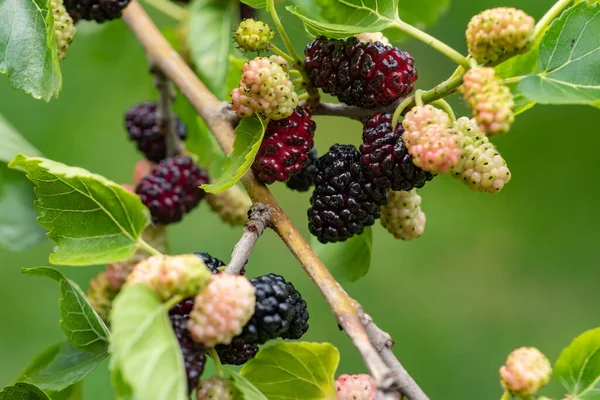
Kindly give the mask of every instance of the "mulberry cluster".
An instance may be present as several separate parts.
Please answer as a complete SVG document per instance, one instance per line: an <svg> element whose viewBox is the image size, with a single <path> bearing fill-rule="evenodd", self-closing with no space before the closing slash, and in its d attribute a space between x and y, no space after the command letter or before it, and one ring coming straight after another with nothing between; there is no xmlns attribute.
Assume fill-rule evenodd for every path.
<svg viewBox="0 0 600 400"><path fill-rule="evenodd" d="M189 156L177 156L164 160L152 169L149 175L145 176L137 185L136 192L151 212L153 222L165 225L180 221L185 213L189 212L199 204L205 193L199 186L208 183L209 179L206 171L197 166Z"/></svg>
<svg viewBox="0 0 600 400"><path fill-rule="evenodd" d="M369 181L364 174L360 161L360 153L354 146L336 144L331 147L329 151L319 159L317 171L315 178L315 188L310 200L312 205L308 212L310 232L318 238L322 243L344 241L357 234L361 234L366 226L371 226L379 216L381 205L387 201L386 190Z"/></svg>
<svg viewBox="0 0 600 400"><path fill-rule="evenodd" d="M513 112L514 104L513 98L508 87L505 86L495 74L495 69L488 67L476 67L470 69L463 77L463 94L466 101L482 131L491 135L506 133L514 121L514 116Z"/></svg>
<svg viewBox="0 0 600 400"><path fill-rule="evenodd" d="M244 64L242 76L238 87L232 91L232 107L238 114L240 118L250 117L254 112L276 120L286 118L292 114L298 104L298 96L293 87L287 71L287 63L281 57L273 56L272 57L256 58ZM282 65L286 65L285 70Z"/></svg>
<svg viewBox="0 0 600 400"><path fill-rule="evenodd" d="M312 113L308 107L297 107L289 117L279 120L271 120L266 129L264 137L255 159L252 169L261 181L268 184L278 181L287 181L294 175L299 173L308 161L308 153L313 147L313 139L316 123L311 119Z"/></svg>
<svg viewBox="0 0 600 400"><path fill-rule="evenodd" d="M57 53L59 60L63 60L73 39L76 32L76 28L72 18L66 10L62 0L51 0L50 4L54 19L55 40L57 47Z"/></svg>
<svg viewBox="0 0 600 400"><path fill-rule="evenodd" d="M365 122L363 130L363 144L359 147L362 155L360 160L365 169L366 174L369 180L373 181L376 185L394 190L409 190L423 187L425 183L434 177L431 173L423 170L415 165L401 137L404 132L403 125L399 124L392 130L392 115L387 113L376 113Z"/></svg>
<svg viewBox="0 0 600 400"><path fill-rule="evenodd" d="M535 20L520 9L502 7L487 10L474 16L469 22L466 33L467 45L472 56L480 63L495 61L503 54L515 52L525 52L529 46L534 37Z"/></svg>
<svg viewBox="0 0 600 400"><path fill-rule="evenodd" d="M414 90L413 84L418 78L413 59L408 53L379 41L373 42L364 42L353 36L344 40L318 37L305 47L305 65L313 84L325 92L335 96L344 103L370 109L375 107L389 105L399 98L407 95Z"/></svg>
<svg viewBox="0 0 600 400"><path fill-rule="evenodd" d="M413 107L405 116L402 124L405 131L402 137L413 159L414 164L427 171L435 173L439 172L444 173L448 172L451 167L457 163L460 157L461 151L457 143L458 136L454 134L450 129L450 119L445 112L430 105Z"/></svg>
<svg viewBox="0 0 600 400"><path fill-rule="evenodd" d="M129 138L136 143L139 151L143 153L148 160L155 162L159 162L166 158L167 154L164 128L161 123L158 117L158 106L156 102L146 102L134 106L129 109L125 116L125 126L129 134ZM177 134L182 141L186 139L187 135L187 129L180 119L176 117L176 128Z"/></svg>
<svg viewBox="0 0 600 400"><path fill-rule="evenodd" d="M426 220L425 214L421 211L421 198L415 189L408 191L390 191L388 203L382 207L381 214L381 223L396 239L409 240L420 237L424 231Z"/></svg>
<svg viewBox="0 0 600 400"><path fill-rule="evenodd" d="M130 0L64 0L64 5L71 16L76 20L82 19L87 20L93 20L100 23L122 17L122 10L129 4Z"/></svg>
<svg viewBox="0 0 600 400"><path fill-rule="evenodd" d="M481 191L486 191L490 193L497 193L510 181L511 175L509 170L505 161L495 147L489 140L480 130L475 120L462 117L455 122L454 128L459 134L459 146L462 150L461 157L458 163L451 168L450 172L452 176L468 185L471 189Z"/></svg>
<svg viewBox="0 0 600 400"><path fill-rule="evenodd" d="M279 337L290 339L299 339L308 329L308 313L306 309L306 304L292 284L286 281L281 275L269 274L261 277L254 278L250 281L255 290L256 306L254 313L249 321L244 327L242 333L233 340L238 343L261 344Z"/></svg>

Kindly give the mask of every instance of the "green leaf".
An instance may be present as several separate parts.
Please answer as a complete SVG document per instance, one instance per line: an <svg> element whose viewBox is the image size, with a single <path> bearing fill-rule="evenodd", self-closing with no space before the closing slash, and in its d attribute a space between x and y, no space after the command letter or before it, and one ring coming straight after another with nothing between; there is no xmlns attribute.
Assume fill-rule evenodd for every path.
<svg viewBox="0 0 600 400"><path fill-rule="evenodd" d="M118 383L119 398L128 398L162 400L184 400L188 399L184 365L179 345L168 319L168 305L160 302L152 289L144 285L126 285L114 301L111 316L112 335L110 344L112 380ZM128 388L131 395L127 396Z"/></svg>
<svg viewBox="0 0 600 400"><path fill-rule="evenodd" d="M78 266L104 264L125 260L134 254L142 231L150 222L149 212L137 195L128 192L117 184L81 168L71 167L44 158L28 157L18 154L8 167L25 171L29 179L34 183L37 200L35 205L39 213L38 223L49 231L47 235L58 244L50 256L50 262L54 264Z"/></svg>
<svg viewBox="0 0 600 400"><path fill-rule="evenodd" d="M33 245L46 240L45 232L36 222L37 213L33 206L35 200L35 196L30 183L27 179L24 174L9 169L7 165L0 162L0 246L12 251L21 251Z"/></svg>
<svg viewBox="0 0 600 400"><path fill-rule="evenodd" d="M43 99L48 101L60 91L62 81L54 34L54 21L52 13L49 9L50 0L3 0L0 4L0 64L0 73L6 74L13 88L22 90L37 99Z"/></svg>
<svg viewBox="0 0 600 400"><path fill-rule="evenodd" d="M257 9L261 9L266 7L266 0L241 0L241 2L253 8Z"/></svg>
<svg viewBox="0 0 600 400"><path fill-rule="evenodd" d="M289 342L282 342L275 345L261 348L258 354L241 369L241 374L266 396L270 400L286 400L300 398L316 400L335 398L335 379L334 375L339 362L339 352L334 346L328 343Z"/></svg>
<svg viewBox="0 0 600 400"><path fill-rule="evenodd" d="M255 386L244 377L240 374L235 371L228 368L225 368L233 380L236 387L243 395L243 400L268 400Z"/></svg>
<svg viewBox="0 0 600 400"><path fill-rule="evenodd" d="M104 323L89 303L86 296L80 289L77 284L66 278L57 270L49 267L37 267L39 268L22 269L23 274L48 277L60 283L61 297L59 301L59 305L61 316L60 325L68 342L74 346L84 351L93 352L100 350L105 349L108 341L109 331Z"/></svg>
<svg viewBox="0 0 600 400"><path fill-rule="evenodd" d="M600 7L598 3L593 5L583 2L568 9L558 18L553 22L541 41L539 53L539 60L540 74L527 76L519 84L519 88L529 99L544 104L580 104L589 105L600 108L600 75L597 70L600 63Z"/></svg>
<svg viewBox="0 0 600 400"><path fill-rule="evenodd" d="M366 227L363 234L355 236L346 241L342 242L323 244L319 242L316 238L311 237L311 246L330 271L336 278L339 282L354 282L366 275L370 267L372 250L372 232L371 227Z"/></svg>
<svg viewBox="0 0 600 400"><path fill-rule="evenodd" d="M0 162L8 163L19 153L27 154L30 156L39 156L41 155L37 149L27 142L27 141L0 113L0 143L3 143L0 147Z"/></svg>
<svg viewBox="0 0 600 400"><path fill-rule="evenodd" d="M297 6L288 6L287 10L302 20L307 31L314 36L324 35L331 38L343 38L365 32L374 32L383 31L391 40L396 41L406 36L397 29L399 20L421 28L435 23L442 14L448 9L449 0L425 0L418 2L400 2L396 0L320 0L316 3L321 7L320 15L316 16L311 12Z"/></svg>
<svg viewBox="0 0 600 400"><path fill-rule="evenodd" d="M226 91L226 80L228 60L232 45L231 37L238 11L237 2L233 0L194 0L190 6L188 44L194 65L201 79L218 98L225 100L230 95Z"/></svg>
<svg viewBox="0 0 600 400"><path fill-rule="evenodd" d="M18 382L13 385L5 387L0 393L0 400L51 400L41 389L30 383L24 382Z"/></svg>
<svg viewBox="0 0 600 400"><path fill-rule="evenodd" d="M53 359L43 366L39 364L35 366L36 371L30 371L27 376L28 380L43 389L53 392L59 392L71 386L80 381L92 371L95 369L98 364L108 356L108 345L89 352L75 348L70 343L65 342L54 355ZM55 345L49 350L51 351L55 350ZM49 356L50 352L42 355ZM49 361L44 358L43 362Z"/></svg>
<svg viewBox="0 0 600 400"><path fill-rule="evenodd" d="M586 332L579 336L566 348L561 353L555 364L554 371L555 376L561 384L569 393L567 397L571 400L595 400L600 399L600 327Z"/></svg>
<svg viewBox="0 0 600 400"><path fill-rule="evenodd" d="M265 123L261 120L257 118L243 118L235 129L235 140L232 152L225 161L221 175L213 182L209 184L202 185L201 188L208 192L213 193L221 192L233 186L248 170L252 164L259 148L265 131Z"/></svg>

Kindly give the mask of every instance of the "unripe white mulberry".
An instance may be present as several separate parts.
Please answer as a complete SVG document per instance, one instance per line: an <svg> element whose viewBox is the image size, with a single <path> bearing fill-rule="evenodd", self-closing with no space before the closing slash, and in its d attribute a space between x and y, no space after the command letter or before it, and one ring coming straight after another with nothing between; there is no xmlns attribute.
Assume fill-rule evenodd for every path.
<svg viewBox="0 0 600 400"><path fill-rule="evenodd" d="M381 32L366 32L356 35L356 37L362 42L379 42L385 45L391 45L389 39Z"/></svg>
<svg viewBox="0 0 600 400"><path fill-rule="evenodd" d="M199 257L193 254L185 254L176 256L156 255L142 261L136 265L131 273L128 277L126 283L131 284L143 284L151 287L162 301L166 301L177 295L187 298L195 295L201 291L211 279L212 273L206 266Z"/></svg>
<svg viewBox="0 0 600 400"><path fill-rule="evenodd" d="M63 4L63 0L51 0L50 4L54 19L55 38L57 47L57 52L59 60L63 60L73 39L76 32L76 28L72 18L66 10Z"/></svg>
<svg viewBox="0 0 600 400"><path fill-rule="evenodd" d="M480 63L484 63L490 61L495 61L504 54L515 52L525 52L528 48L534 37L535 20L520 9L501 7L486 10L474 16L469 22L466 33L467 44L470 52L474 58Z"/></svg>
<svg viewBox="0 0 600 400"><path fill-rule="evenodd" d="M505 86L496 75L493 68L485 67L475 67L466 72L463 78L463 85L462 90L464 97L476 120L481 130L487 134L493 135L505 133L509 130L514 120L514 116L513 112L514 104L513 98L508 87Z"/></svg>
<svg viewBox="0 0 600 400"><path fill-rule="evenodd" d="M196 396L196 400L241 400L244 398L231 380L215 376L214 376L209 379L200 381L197 389Z"/></svg>
<svg viewBox="0 0 600 400"><path fill-rule="evenodd" d="M473 190L484 191L491 193L497 193L510 181L511 175L509 170L505 161L495 147L489 140L486 135L481 132L475 120L463 117L455 121L454 128L459 136L458 144L462 150L461 157L458 163L451 168L450 172L453 177L463 182Z"/></svg>
<svg viewBox="0 0 600 400"><path fill-rule="evenodd" d="M102 272L94 277L90 282L87 294L88 299L92 307L105 322L109 321L109 316L113 301L118 293L118 291L112 288L105 272Z"/></svg>
<svg viewBox="0 0 600 400"><path fill-rule="evenodd" d="M212 276L210 283L201 293L196 296L188 324L188 328L194 341L203 344L206 348L211 348L218 344L230 344L233 337L241 333L243 328L253 315L256 302L254 288L248 279L242 276L238 276L225 273L221 273Z"/></svg>
<svg viewBox="0 0 600 400"><path fill-rule="evenodd" d="M274 38L275 34L266 23L252 19L244 19L235 30L234 39L242 51L246 51L259 52L267 50L271 47L271 40Z"/></svg>
<svg viewBox="0 0 600 400"><path fill-rule="evenodd" d="M244 225L248 220L248 211L252 205L252 201L246 193L236 185L222 192L216 193L207 193L207 200L212 210L220 215L221 219L231 225Z"/></svg>
<svg viewBox="0 0 600 400"><path fill-rule="evenodd" d="M549 382L552 372L552 368L549 360L538 350L532 347L523 347L513 351L508 357L505 364L500 369L501 383L505 390L509 392L514 396L523 397L530 396L535 393Z"/></svg>
<svg viewBox="0 0 600 400"><path fill-rule="evenodd" d="M351 375L343 374L338 377L336 381L336 400L376 400L376 387L374 381L370 375L363 374Z"/></svg>
<svg viewBox="0 0 600 400"><path fill-rule="evenodd" d="M396 239L409 240L420 237L424 231L426 221L426 217L421 208L421 198L416 189L409 191L388 191L388 201L381 209L381 223Z"/></svg>

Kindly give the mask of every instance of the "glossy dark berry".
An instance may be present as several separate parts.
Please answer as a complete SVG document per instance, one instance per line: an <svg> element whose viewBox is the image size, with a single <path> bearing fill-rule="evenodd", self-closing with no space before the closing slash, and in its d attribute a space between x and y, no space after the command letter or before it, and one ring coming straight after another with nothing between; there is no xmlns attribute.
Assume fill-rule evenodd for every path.
<svg viewBox="0 0 600 400"><path fill-rule="evenodd" d="M187 328L187 323L189 318L189 314L182 315L178 313L168 315L172 328L179 343L184 361L189 392L191 393L197 386L204 369L206 360L206 349L200 344L194 342Z"/></svg>
<svg viewBox="0 0 600 400"><path fill-rule="evenodd" d="M287 187L294 190L301 192L307 191L313 186L314 182L314 176L316 172L317 168L317 162L318 158L317 153L314 147L308 154L308 159L305 165L300 172L292 176L286 183Z"/></svg>
<svg viewBox="0 0 600 400"><path fill-rule="evenodd" d="M251 279L251 282L255 289L256 303L255 313L244 328L241 334L234 338L235 343L262 344L269 340L274 339L278 337L289 329L290 323L294 315L294 311L288 299L290 294L287 283L283 277L275 274L270 274Z"/></svg>
<svg viewBox="0 0 600 400"><path fill-rule="evenodd" d="M125 116L125 126L129 134L129 138L137 144L138 150L142 152L148 160L155 162L159 162L166 158L166 144L164 130L159 121L157 111L157 103L153 102L146 102L134 106L129 109ZM181 140L185 140L187 136L187 131L184 124L177 118L176 128L178 136Z"/></svg>
<svg viewBox="0 0 600 400"><path fill-rule="evenodd" d="M367 178L377 185L397 191L408 191L414 188L422 188L426 182L432 179L434 175L414 165L411 157L402 139L403 127L398 123L394 131L391 124L392 115L387 113L375 113L365 122L363 130L363 144L359 147L362 155L360 160L364 168Z"/></svg>
<svg viewBox="0 0 600 400"><path fill-rule="evenodd" d="M341 101L349 105L356 105L363 108L373 108L391 104L397 99L407 95L414 90L413 83L418 77L413 58L407 53L395 47L377 42L361 42L355 36L344 40L318 37L305 47L305 66L314 85L335 96Z"/></svg>
<svg viewBox="0 0 600 400"><path fill-rule="evenodd" d="M122 10L129 4L130 0L64 0L64 5L67 10L74 18L76 20L82 19L87 20L94 20L99 23L122 17Z"/></svg>
<svg viewBox="0 0 600 400"><path fill-rule="evenodd" d="M219 356L220 360L223 364L234 365L240 365L244 364L249 360L253 358L257 353L259 349L256 344L232 343L228 345L217 345L215 348Z"/></svg>
<svg viewBox="0 0 600 400"><path fill-rule="evenodd" d="M200 257L207 267L215 274L221 272L217 269L226 265L223 261L222 261L206 252L196 252L198 253L194 253L199 257Z"/></svg>
<svg viewBox="0 0 600 400"><path fill-rule="evenodd" d="M315 188L311 197L311 207L308 211L309 223L309 230L321 243L344 241L357 234L361 234L366 226L372 226L380 214L380 208L387 200L387 194L386 189L376 185L367 179L360 163L360 153L354 146L335 144L319 159L317 172L315 176Z"/></svg>
<svg viewBox="0 0 600 400"><path fill-rule="evenodd" d="M169 315L181 315L188 316L192 310L194 303L194 299L192 298L187 298L178 303L169 310Z"/></svg>
<svg viewBox="0 0 600 400"><path fill-rule="evenodd" d="M153 168L151 172L138 183L136 190L142 201L150 210L153 222L165 225L180 221L185 213L190 211L197 206L201 199L205 196L205 192L198 187L203 184L208 183L209 179L206 171L197 166L189 156L177 156L164 160Z"/></svg>
<svg viewBox="0 0 600 400"><path fill-rule="evenodd" d="M291 282L287 282L288 290L290 294L287 301L291 304L293 311L293 316L290 323L289 329L281 335L282 338L287 339L299 339L307 332L309 327L308 322L309 318L309 314L307 310L307 303L303 300L299 291L297 291Z"/></svg>
<svg viewBox="0 0 600 400"><path fill-rule="evenodd" d="M308 159L308 154L313 146L313 138L316 125L311 118L312 114L309 108L299 106L289 117L279 120L271 120L266 129L264 137L252 167L254 172L262 182L270 184L276 181L287 181L292 176L299 173L306 164Z"/></svg>

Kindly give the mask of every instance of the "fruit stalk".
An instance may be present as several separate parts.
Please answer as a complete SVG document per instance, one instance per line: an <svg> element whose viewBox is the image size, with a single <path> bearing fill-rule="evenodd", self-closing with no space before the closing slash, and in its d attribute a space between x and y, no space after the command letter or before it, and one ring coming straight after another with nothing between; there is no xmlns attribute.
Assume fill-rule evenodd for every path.
<svg viewBox="0 0 600 400"><path fill-rule="evenodd" d="M245 225L243 235L233 249L231 259L225 271L227 273L239 275L247 262L259 238L267 227L269 227L271 219L270 206L259 203L255 203L249 211L249 220Z"/></svg>
<svg viewBox="0 0 600 400"><path fill-rule="evenodd" d="M287 216L267 187L258 181L250 171L243 176L242 181L253 201L269 205L271 209L271 226L285 243L317 286L326 300L337 320L359 351L376 382L379 389L385 392L391 392L400 387L417 385L413 382L398 382L393 378L397 375L386 365L373 345L358 314L357 302L351 299L329 272L326 267ZM147 53L180 90L206 122L224 151L231 153L234 139L234 131L229 119L222 113L223 103L203 84L180 56L175 52L143 9L137 2L133 1L123 13L123 18ZM428 400L426 395L406 396L411 400ZM408 393L417 393L422 391L412 388Z"/></svg>
<svg viewBox="0 0 600 400"><path fill-rule="evenodd" d="M177 119L172 107L172 103L174 98L174 94L171 83L167 77L158 66L151 62L151 66L150 70L154 74L155 80L154 84L159 94L158 109L158 119L165 136L166 148L166 153L167 157L172 157L181 153L182 149L182 144L177 131Z"/></svg>

